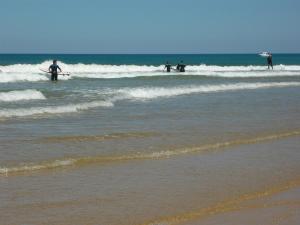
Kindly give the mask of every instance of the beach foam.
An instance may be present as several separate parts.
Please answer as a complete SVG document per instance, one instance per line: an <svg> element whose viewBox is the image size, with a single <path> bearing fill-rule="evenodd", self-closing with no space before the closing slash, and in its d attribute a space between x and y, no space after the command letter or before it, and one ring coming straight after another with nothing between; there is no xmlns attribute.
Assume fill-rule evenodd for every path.
<svg viewBox="0 0 300 225"><path fill-rule="evenodd" d="M124 96L128 96L128 98L139 99L151 99L163 97L170 97L198 93L205 93L222 92L229 91L248 90L255 89L270 88L291 87L295 87L300 86L300 82L276 82L264 83L260 82L258 83L241 83L231 84L211 85L189 86L182 86L166 88L167 87L153 87L137 88L133 88L123 89L119 90L120 93L124 93Z"/></svg>
<svg viewBox="0 0 300 225"><path fill-rule="evenodd" d="M290 76L300 76L300 66L296 65L278 65L274 66L274 70L267 70L265 66L233 66L201 65L192 65L187 67L186 73L183 74L175 72L167 73L163 72L164 66L162 65L158 66L138 65L112 65L90 64L67 64L62 62L58 62L63 70L72 74L72 76L60 76L60 79L65 80L75 78L113 79L122 78L147 77L183 75L208 76L225 77L232 78L239 77L243 78L252 77L267 77ZM30 81L28 82L44 81L49 79L45 73L41 72L40 68L46 70L51 63L51 61L46 61L40 64L19 64L3 66L0 66L1 74L1 83L11 82Z"/></svg>
<svg viewBox="0 0 300 225"><path fill-rule="evenodd" d="M0 83L5 83L22 82L31 82L46 81L50 79L45 75L29 73L26 74L22 73L1 73L0 76L1 76Z"/></svg>
<svg viewBox="0 0 300 225"><path fill-rule="evenodd" d="M5 92L0 92L0 102L11 102L29 100L43 100L47 98L39 91L35 90L28 89L30 90L15 91Z"/></svg>
<svg viewBox="0 0 300 225"><path fill-rule="evenodd" d="M112 107L114 106L112 102L106 101L94 101L92 102L75 104L71 104L62 106L56 106L36 107L26 108L10 109L6 109L0 110L0 118L18 117L22 117L38 115L49 114L54 114L73 113L92 108L103 107Z"/></svg>

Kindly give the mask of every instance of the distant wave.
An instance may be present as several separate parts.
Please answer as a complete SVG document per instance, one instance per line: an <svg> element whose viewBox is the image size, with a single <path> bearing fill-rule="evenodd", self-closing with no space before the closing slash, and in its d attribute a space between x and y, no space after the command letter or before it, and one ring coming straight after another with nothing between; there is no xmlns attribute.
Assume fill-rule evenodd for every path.
<svg viewBox="0 0 300 225"><path fill-rule="evenodd" d="M123 78L148 77L184 75L205 76L209 76L233 78L238 77L242 78L253 77L267 77L290 76L300 76L300 65L278 65L274 66L274 70L267 70L265 66L228 66L206 65L195 65L187 66L186 73L183 74L175 72L167 73L163 72L164 66L162 65L158 66L134 65L111 65L89 64L66 64L60 61L60 64L64 71L72 74L72 77L65 76L61 76L60 79L67 80L67 79L82 78L114 79ZM51 62L52 61L46 61L40 64L19 64L4 66L0 66L0 70L2 71L1 76L0 83L15 82L27 81L29 82L44 81L49 79L47 75L40 71L40 69L47 69Z"/></svg>
<svg viewBox="0 0 300 225"><path fill-rule="evenodd" d="M228 141L226 142L216 143L189 148L174 149L170 149L156 152L144 153L138 153L125 155L113 156L89 156L78 158L68 158L42 162L34 163L30 163L19 165L12 167L0 167L0 174L8 175L8 174L29 172L43 170L48 170L65 167L72 166L86 165L98 163L110 163L123 161L142 160L154 160L163 159L180 155L221 150L230 147L239 145L252 144L261 142L275 140L295 136L300 136L300 130L290 131L290 132L274 134L263 136L254 137L246 139L240 139Z"/></svg>
<svg viewBox="0 0 300 225"><path fill-rule="evenodd" d="M27 100L43 100L47 98L39 91L35 90L28 89L30 90L15 91L5 92L0 92L0 102L11 102Z"/></svg>
<svg viewBox="0 0 300 225"><path fill-rule="evenodd" d="M4 109L0 110L0 118L18 117L35 116L46 114L54 114L71 113L78 112L84 110L91 109L89 108L106 107L113 107L113 103L108 101L92 101L94 102L84 103L72 104L61 106L56 106L34 107L28 108L8 109Z"/></svg>

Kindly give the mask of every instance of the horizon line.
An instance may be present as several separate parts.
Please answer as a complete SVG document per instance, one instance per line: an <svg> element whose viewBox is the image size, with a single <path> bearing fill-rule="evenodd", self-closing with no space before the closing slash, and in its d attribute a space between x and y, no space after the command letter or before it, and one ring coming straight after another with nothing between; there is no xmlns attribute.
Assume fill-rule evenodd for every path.
<svg viewBox="0 0 300 225"><path fill-rule="evenodd" d="M1 53L0 51L0 55L242 55L259 54L263 52L256 52L234 53L229 53L231 52L225 53L13 53L15 52L9 53ZM300 52L270 52L273 54L300 54Z"/></svg>

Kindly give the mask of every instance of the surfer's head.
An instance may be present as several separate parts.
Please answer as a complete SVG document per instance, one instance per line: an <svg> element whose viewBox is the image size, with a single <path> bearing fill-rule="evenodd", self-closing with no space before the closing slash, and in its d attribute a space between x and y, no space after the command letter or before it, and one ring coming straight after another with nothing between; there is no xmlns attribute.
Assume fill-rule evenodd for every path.
<svg viewBox="0 0 300 225"><path fill-rule="evenodd" d="M53 60L53 64L57 64L57 60L55 60L57 59Z"/></svg>

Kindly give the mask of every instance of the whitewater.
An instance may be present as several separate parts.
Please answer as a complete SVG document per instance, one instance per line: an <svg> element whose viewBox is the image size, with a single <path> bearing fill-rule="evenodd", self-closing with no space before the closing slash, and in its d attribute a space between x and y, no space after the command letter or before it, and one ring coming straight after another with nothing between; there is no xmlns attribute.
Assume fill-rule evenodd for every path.
<svg viewBox="0 0 300 225"><path fill-rule="evenodd" d="M181 76L185 75L194 76L233 78L269 77L300 76L300 65L285 65L281 64L274 67L274 70L266 70L265 66L256 65L242 66L229 66L207 65L203 64L197 65L187 65L186 73L182 74L173 70L170 74L164 71L164 65L154 66L156 65L115 65L93 64L69 64L62 62L58 62L64 72L71 73L71 76L60 76L60 80L79 79L89 78L92 79L112 79L127 78L148 77L171 76ZM39 64L17 64L0 66L1 75L0 83L21 82L40 82L49 80L49 75L41 71L41 69L46 70L51 63L51 61L46 61Z"/></svg>
<svg viewBox="0 0 300 225"><path fill-rule="evenodd" d="M4 92L0 92L0 102L9 102L24 101L35 100L45 100L46 98L40 91L36 90L32 90L28 89L30 90L23 90Z"/></svg>

